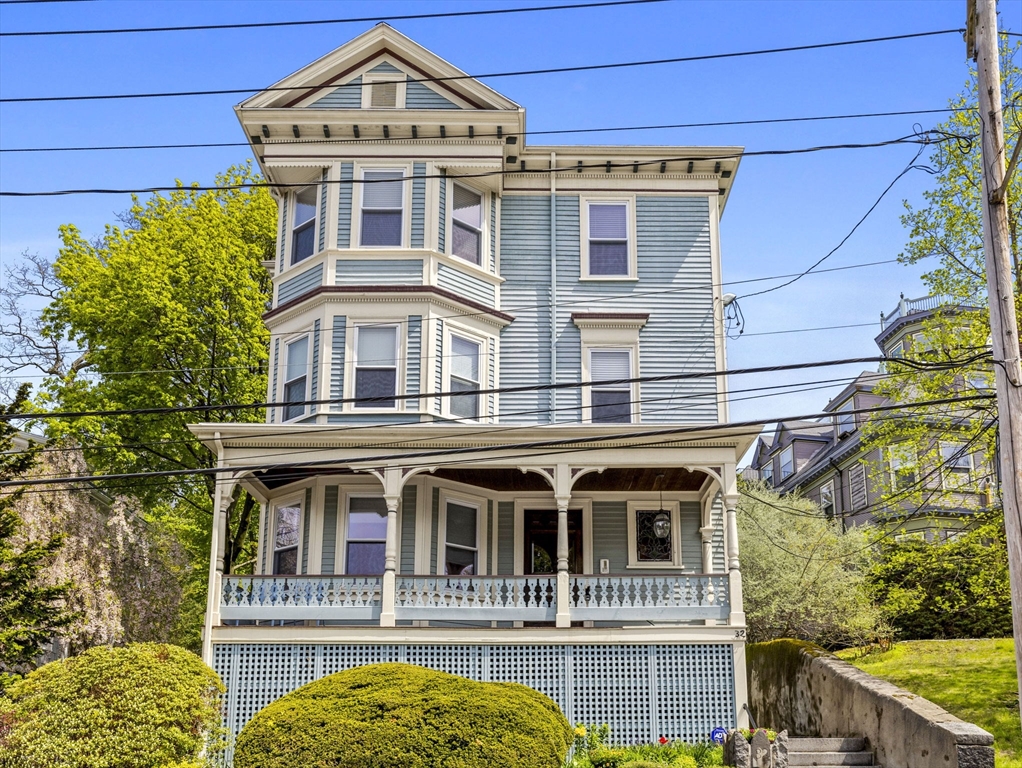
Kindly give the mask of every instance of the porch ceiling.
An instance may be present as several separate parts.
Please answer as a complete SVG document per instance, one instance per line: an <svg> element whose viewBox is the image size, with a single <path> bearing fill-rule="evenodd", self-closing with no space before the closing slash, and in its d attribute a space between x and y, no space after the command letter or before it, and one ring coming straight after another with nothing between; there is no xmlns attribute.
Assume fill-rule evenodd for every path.
<svg viewBox="0 0 1022 768"><path fill-rule="evenodd" d="M706 478L706 473L671 467L667 468L608 468L602 473L590 473L580 478L572 490L589 492L618 491L699 491ZM438 469L435 473L436 477L501 492L542 492L552 490L546 480L536 473L524 473L515 469Z"/></svg>

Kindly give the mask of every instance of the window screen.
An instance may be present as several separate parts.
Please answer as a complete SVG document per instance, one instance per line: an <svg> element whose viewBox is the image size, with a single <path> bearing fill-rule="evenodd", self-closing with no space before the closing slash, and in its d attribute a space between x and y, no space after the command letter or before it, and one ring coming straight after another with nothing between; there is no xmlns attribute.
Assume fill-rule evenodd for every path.
<svg viewBox="0 0 1022 768"><path fill-rule="evenodd" d="M372 171L364 172L361 241L362 246L401 246L402 239L403 170Z"/></svg>
<svg viewBox="0 0 1022 768"><path fill-rule="evenodd" d="M476 264L480 264L481 244L482 209L482 196L459 185L455 185L454 190L453 227L453 247L452 251L454 255Z"/></svg>
<svg viewBox="0 0 1022 768"><path fill-rule="evenodd" d="M295 264L313 255L315 248L315 224L317 200L317 186L309 186L298 191L295 195L295 207L292 228L292 238L291 265Z"/></svg>
<svg viewBox="0 0 1022 768"><path fill-rule="evenodd" d="M591 421L597 423L631 423L631 387L629 383L613 384L594 383L591 389ZM626 379L631 378L630 350L594 350L590 350L590 381L595 382Z"/></svg>
<svg viewBox="0 0 1022 768"><path fill-rule="evenodd" d="M452 395L450 399L450 410L452 415L460 418L477 419L479 415L478 404L479 396L473 391L479 389L479 344L464 338L452 335L450 370L450 390L454 392L474 392L471 394Z"/></svg>
<svg viewBox="0 0 1022 768"><path fill-rule="evenodd" d="M394 408L396 403L397 365L397 329L393 327L360 326L356 330L356 350L355 397L361 400L354 403L354 407L383 408ZM374 400L363 402L362 398L374 398Z"/></svg>
<svg viewBox="0 0 1022 768"><path fill-rule="evenodd" d="M304 415L306 411L305 401L307 392L308 366L308 337L306 336L288 344L285 371L284 402L289 404L284 407L284 420L297 418Z"/></svg>
<svg viewBox="0 0 1022 768"><path fill-rule="evenodd" d="M627 205L623 203L605 204L590 203L588 208L589 216L589 274L596 276L629 276L628 261Z"/></svg>

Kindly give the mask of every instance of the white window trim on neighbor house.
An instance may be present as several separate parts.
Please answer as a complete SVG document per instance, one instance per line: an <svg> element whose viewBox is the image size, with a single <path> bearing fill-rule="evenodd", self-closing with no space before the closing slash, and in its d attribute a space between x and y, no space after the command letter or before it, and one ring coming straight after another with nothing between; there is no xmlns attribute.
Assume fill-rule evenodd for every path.
<svg viewBox="0 0 1022 768"><path fill-rule="evenodd" d="M836 515L837 511L835 492L835 484L834 479L830 479L820 487L819 498L821 511L826 515L832 517ZM829 504L825 501L829 497ZM829 505L830 511L826 511Z"/></svg>
<svg viewBox="0 0 1022 768"><path fill-rule="evenodd" d="M850 414L844 413L850 410L854 410L854 396L845 401L834 411L835 415L835 427L839 437L845 434L849 434L855 431L857 427L855 414Z"/></svg>
<svg viewBox="0 0 1022 768"><path fill-rule="evenodd" d="M664 500L662 504L657 500L652 499L647 501L627 501L628 569L655 569L664 570L681 569L685 566L682 561L680 528L681 529L680 501ZM638 555L637 526L637 511L654 511L663 509L669 513L670 519L671 561L640 561Z"/></svg>
<svg viewBox="0 0 1022 768"><path fill-rule="evenodd" d="M404 72L372 73L368 72L362 75L361 104L361 109L404 109L406 102L407 76ZM372 106L372 86L381 83L392 83L396 83L395 105L390 107Z"/></svg>
<svg viewBox="0 0 1022 768"><path fill-rule="evenodd" d="M300 400L306 401L310 399L312 371L312 362L315 351L313 347L314 340L312 330L306 330L282 339L283 351L283 358L282 365L279 365L278 374L280 381L278 390L281 394L280 402L288 402L292 399L287 396L288 383L297 380L299 376L288 378L289 368L290 347L304 338L306 342L306 362L304 375L305 381L304 392ZM293 422L309 415L310 410L308 405L301 405L301 413L288 417L288 411L287 406L280 406L281 423Z"/></svg>
<svg viewBox="0 0 1022 768"><path fill-rule="evenodd" d="M366 172L400 172L403 179L410 179L413 174L412 163L394 163L364 164L356 162L354 166L353 177L360 182L352 197L351 240L354 249L373 251L386 250L410 250L411 232L411 191L412 183L406 180L401 182L402 188L401 219L401 242L396 245L362 245L362 218L365 190L368 185L364 183Z"/></svg>
<svg viewBox="0 0 1022 768"><path fill-rule="evenodd" d="M305 506L305 488L299 491L273 500L270 504L271 518L268 534L269 540L265 542L265 548L269 550L268 565L269 575L278 575L276 566L277 552L288 548L277 549L276 543L279 515L279 511L283 508L298 508L297 542L295 546L296 558L295 575L300 575L302 570L301 563L301 553L304 530Z"/></svg>
<svg viewBox="0 0 1022 768"><path fill-rule="evenodd" d="M443 344L444 354L440 361L443 386L444 391L453 391L452 381L453 337L457 337L479 345L478 356L478 389L485 389L489 387L486 379L489 369L488 345L489 337L468 330L459 326L452 327L449 323L445 323ZM473 420L454 415L451 408L452 397L445 397L441 399L441 412L445 417L463 419L467 421L481 422L488 419L488 395L477 395L477 417Z"/></svg>
<svg viewBox="0 0 1022 768"><path fill-rule="evenodd" d="M298 267L313 258L320 253L318 242L318 237L321 213L322 185L321 179L317 178L309 181L307 185L296 188L287 196L286 203L288 213L285 249L284 271ZM313 218L304 224L311 228L313 248L311 253L299 260L295 261L294 245L297 215L298 199L299 194L310 188L314 190L315 200Z"/></svg>
<svg viewBox="0 0 1022 768"><path fill-rule="evenodd" d="M795 471L793 444L790 444L780 452L778 460L779 474L782 481L793 475Z"/></svg>
<svg viewBox="0 0 1022 768"><path fill-rule="evenodd" d="M405 393L406 360L404 335L402 331L404 319L382 318L378 319L366 318L357 318L346 327L345 354L344 397L350 400L343 404L343 413L392 413L404 410L406 401L400 399ZM356 397L357 372L359 365L358 354L358 331L362 327L377 328L395 328L395 406L361 405L350 401Z"/></svg>
<svg viewBox="0 0 1022 768"><path fill-rule="evenodd" d="M580 196L580 281L622 281L637 280L637 257L635 199L634 195L589 195ZM620 275L594 275L590 273L590 246L589 209L592 204L620 204L626 207L627 265L627 273Z"/></svg>
<svg viewBox="0 0 1022 768"><path fill-rule="evenodd" d="M449 502L476 509L476 576L488 575L487 566L489 558L489 533L487 529L488 519L488 498L440 488L439 497L439 510L437 530L437 559L436 570L439 575L443 575L447 538L447 511Z"/></svg>
<svg viewBox="0 0 1022 768"><path fill-rule="evenodd" d="M889 474L892 490L897 491L902 491L899 475L910 473L911 477L907 483L907 487L914 485L917 481L918 462L913 457L905 455L903 451L896 446L892 446L886 449Z"/></svg>

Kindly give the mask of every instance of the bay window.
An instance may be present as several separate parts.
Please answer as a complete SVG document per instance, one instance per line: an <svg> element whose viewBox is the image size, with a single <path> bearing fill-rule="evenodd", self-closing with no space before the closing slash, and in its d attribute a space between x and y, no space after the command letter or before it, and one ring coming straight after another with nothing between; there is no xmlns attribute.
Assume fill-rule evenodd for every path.
<svg viewBox="0 0 1022 768"><path fill-rule="evenodd" d="M381 497L361 497L353 496L348 499L346 543L345 573L349 575L379 575L384 573L387 523L387 509L385 500Z"/></svg>
<svg viewBox="0 0 1022 768"><path fill-rule="evenodd" d="M308 386L309 336L304 336L286 345L285 379L283 391L284 395L284 421L300 418L305 415Z"/></svg>
<svg viewBox="0 0 1022 768"><path fill-rule="evenodd" d="M403 240L403 181L404 170L364 170L362 189L361 234L360 242L362 246L388 246L401 247Z"/></svg>
<svg viewBox="0 0 1022 768"><path fill-rule="evenodd" d="M273 575L293 575L298 573L298 549L301 508L299 502L275 507L272 571Z"/></svg>
<svg viewBox="0 0 1022 768"><path fill-rule="evenodd" d="M291 231L291 266L313 255L316 247L315 236L315 229L317 206L317 186L308 186L297 191L294 196L294 207Z"/></svg>
<svg viewBox="0 0 1022 768"><path fill-rule="evenodd" d="M398 357L398 330L396 326L363 325L356 327L355 350L355 380L354 395L356 399L355 408L396 408Z"/></svg>
<svg viewBox="0 0 1022 768"><path fill-rule="evenodd" d="M445 575L478 575L478 510L474 507L448 500L446 507L446 535L443 571Z"/></svg>
<svg viewBox="0 0 1022 768"><path fill-rule="evenodd" d="M450 392L465 393L450 396L450 412L452 416L465 419L479 419L479 396L475 391L480 388L480 344L465 338L451 334L451 350L449 388Z"/></svg>

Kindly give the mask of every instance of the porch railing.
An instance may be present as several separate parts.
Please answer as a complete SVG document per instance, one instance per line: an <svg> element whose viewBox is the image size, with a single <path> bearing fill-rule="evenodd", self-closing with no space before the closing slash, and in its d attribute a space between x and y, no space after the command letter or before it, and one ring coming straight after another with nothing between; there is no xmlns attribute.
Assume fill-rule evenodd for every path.
<svg viewBox="0 0 1022 768"><path fill-rule="evenodd" d="M224 575L222 583L220 612L223 619L278 620L323 619L379 620L382 600L382 576L250 576Z"/></svg>
<svg viewBox="0 0 1022 768"><path fill-rule="evenodd" d="M692 619L727 619L730 605L728 575L711 575L672 574L640 576L624 575L570 576L569 610L573 620L614 621L640 620L653 621L672 621Z"/></svg>
<svg viewBox="0 0 1022 768"><path fill-rule="evenodd" d="M556 613L556 576L397 576L395 607L395 618L418 620L553 621Z"/></svg>

